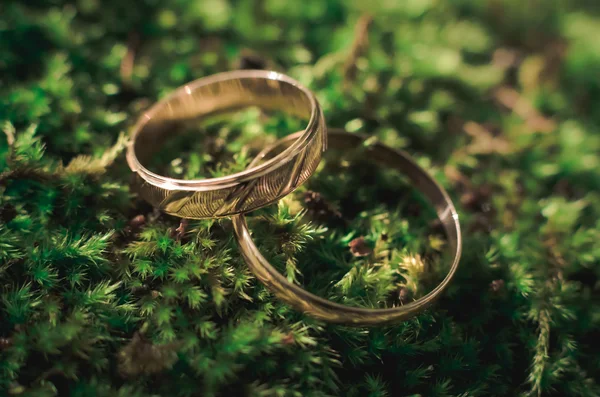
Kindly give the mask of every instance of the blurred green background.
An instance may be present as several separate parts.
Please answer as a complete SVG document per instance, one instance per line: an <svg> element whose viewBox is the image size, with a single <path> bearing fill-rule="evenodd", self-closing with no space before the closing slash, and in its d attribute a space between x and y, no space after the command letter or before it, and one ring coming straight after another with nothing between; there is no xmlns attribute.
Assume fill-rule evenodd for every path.
<svg viewBox="0 0 600 397"><path fill-rule="evenodd" d="M196 396L227 395L280 396L599 396L600 358L600 246L600 2L589 0L457 0L353 1L99 0L3 0L0 11L0 189L0 396ZM154 212L129 189L130 175L122 154L126 134L142 110L177 87L196 78L236 68L270 68L289 74L316 92L330 126L373 135L393 147L406 149L446 187L458 205L465 236L463 260L455 280L439 303L423 315L393 327L356 329L320 324L282 305L251 276L237 251L228 220L183 222ZM265 242L290 278L322 273L345 281L323 278L323 293L361 305L363 290L374 289L379 304L413 287L402 270L444 245L433 233L419 238L420 214L398 215L389 208L377 209L377 196L362 192L367 212L355 216L346 230L319 238L345 197L319 197L332 178L315 181L317 202L306 200L307 189L264 212L257 222L257 236L276 236ZM212 149L171 164L171 172L189 177L201 175L205 163L218 175L244 166L248 160L239 154L230 165L221 164L211 150L239 153L244 143L296 127L284 119L266 123L252 110L215 129ZM356 257L347 245L350 239L363 236L374 245L383 232L399 237L385 261L395 272L377 262L377 245L369 258ZM315 205L330 215L325 221L314 217ZM344 182L355 187L362 183L350 172ZM316 252L309 241L321 242ZM369 265L372 273L357 270Z"/></svg>

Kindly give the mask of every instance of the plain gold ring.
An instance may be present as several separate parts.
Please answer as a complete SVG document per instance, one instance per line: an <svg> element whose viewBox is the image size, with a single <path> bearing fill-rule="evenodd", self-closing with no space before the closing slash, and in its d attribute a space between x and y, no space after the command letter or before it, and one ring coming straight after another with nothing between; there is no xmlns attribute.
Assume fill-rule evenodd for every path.
<svg viewBox="0 0 600 397"><path fill-rule="evenodd" d="M296 309L325 322L356 326L367 326L382 325L402 321L412 317L421 312L435 301L451 281L458 267L462 248L461 230L457 212L447 192L407 154L378 142L373 142L364 136L330 129L328 133L328 143L331 148L346 150L352 150L362 146L364 150L364 155L385 167L399 171L408 177L415 188L421 192L433 205L446 233L449 247L452 253L449 271L443 280L430 292L421 298L402 306L380 309L361 308L342 305L322 298L306 291L299 286L289 281L272 266L259 251L253 240L244 216L238 215L232 217L236 239L247 264L256 277L280 299ZM290 145L299 135L295 134L284 138L260 153L255 162L263 161L273 150Z"/></svg>

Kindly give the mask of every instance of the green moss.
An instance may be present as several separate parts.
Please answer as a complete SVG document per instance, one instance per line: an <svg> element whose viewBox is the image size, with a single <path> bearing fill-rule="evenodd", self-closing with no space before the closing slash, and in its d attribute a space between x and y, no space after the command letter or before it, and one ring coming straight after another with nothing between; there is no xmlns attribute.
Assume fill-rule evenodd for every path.
<svg viewBox="0 0 600 397"><path fill-rule="evenodd" d="M0 159L0 395L49 396L251 395L256 396L447 396L514 395L599 396L600 360L598 351L600 251L599 83L597 41L600 22L594 2L558 0L536 5L511 0L374 2L366 9L363 1L137 1L7 1L0 5ZM390 145L406 149L446 187L458 205L465 236L464 253L458 273L442 299L428 311L404 323L383 328L359 329L321 324L281 304L251 275L236 247L229 220L183 221L155 212L129 189L130 174L123 157L124 135L144 109L182 83L244 64L249 55L308 84L322 103L329 125L374 135ZM292 196L251 216L250 224L260 248L288 278L327 298L354 305L381 308L424 294L444 272L444 240L421 197L398 175L365 167L359 155L341 161L330 152L318 173ZM165 147L156 167L169 175L189 177L220 175L245 167L255 150L302 125L282 117L265 118L255 109L205 126L204 138L183 146ZM373 17L366 47L352 52L356 23L365 11Z"/></svg>

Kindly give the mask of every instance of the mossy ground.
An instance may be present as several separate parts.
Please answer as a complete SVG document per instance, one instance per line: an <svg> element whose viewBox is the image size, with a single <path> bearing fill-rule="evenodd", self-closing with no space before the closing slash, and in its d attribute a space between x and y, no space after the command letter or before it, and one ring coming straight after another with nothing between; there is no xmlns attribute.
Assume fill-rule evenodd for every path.
<svg viewBox="0 0 600 397"><path fill-rule="evenodd" d="M599 396L600 246L600 10L595 1L417 0L390 2L332 1L191 1L7 0L0 3L0 119L4 133L0 143L0 395L33 396L198 396L202 395L309 396L511 396L516 395ZM284 306L251 276L237 250L229 220L184 222L154 211L131 191L123 151L126 133L143 109L181 84L207 75L241 67L269 67L285 72L315 90L330 126L375 135L390 146L407 150L446 187L457 203L465 236L463 260L454 282L434 308L397 326L363 329L323 325ZM318 175L292 196L253 216L251 226L262 249L288 277L331 299L364 306L397 305L426 291L429 283L420 268L443 270L443 240L425 207L398 175L383 172L365 175L358 163L327 160ZM244 167L251 159L251 149L299 127L297 123L278 117L267 120L255 109L209 127L199 147L175 157L168 149L162 164L171 175L221 175ZM364 245L349 244L362 236Z"/></svg>

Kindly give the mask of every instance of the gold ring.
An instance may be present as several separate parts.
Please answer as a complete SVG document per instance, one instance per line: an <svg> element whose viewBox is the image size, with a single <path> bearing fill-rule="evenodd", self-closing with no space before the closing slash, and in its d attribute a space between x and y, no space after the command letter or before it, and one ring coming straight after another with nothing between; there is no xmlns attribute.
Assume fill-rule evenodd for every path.
<svg viewBox="0 0 600 397"><path fill-rule="evenodd" d="M365 155L380 165L403 172L411 182L433 205L446 233L449 247L452 253L452 261L448 272L444 279L430 292L416 301L393 308L373 309L345 306L322 298L310 293L289 281L268 262L259 251L253 241L244 216L239 214L233 217L234 229L238 244L247 264L258 279L279 298L294 308L322 321L333 323L357 326L381 325L405 320L421 312L437 299L450 282L458 267L462 248L461 230L457 212L448 194L430 175L413 161L408 154L388 147L381 143L373 142L364 136L348 133L342 130L330 130L328 134L328 143L331 148L350 150L363 147ZM271 152L291 144L298 135L291 135L264 149L255 160L255 162L263 161Z"/></svg>
<svg viewBox="0 0 600 397"><path fill-rule="evenodd" d="M134 128L127 152L127 161L134 174L134 185L141 197L168 214L186 218L197 219L225 217L254 210L270 204L294 190L310 177L318 165L326 145L326 127L319 103L311 92L289 77L273 71L253 70L245 70L216 74L187 84L156 104L141 116ZM268 161L231 175L208 179L188 180L168 178L152 172L143 165L158 151L165 140L175 135L183 122L248 106L254 106L271 111L280 111L309 121L305 130L294 135L294 139L286 150Z"/></svg>

